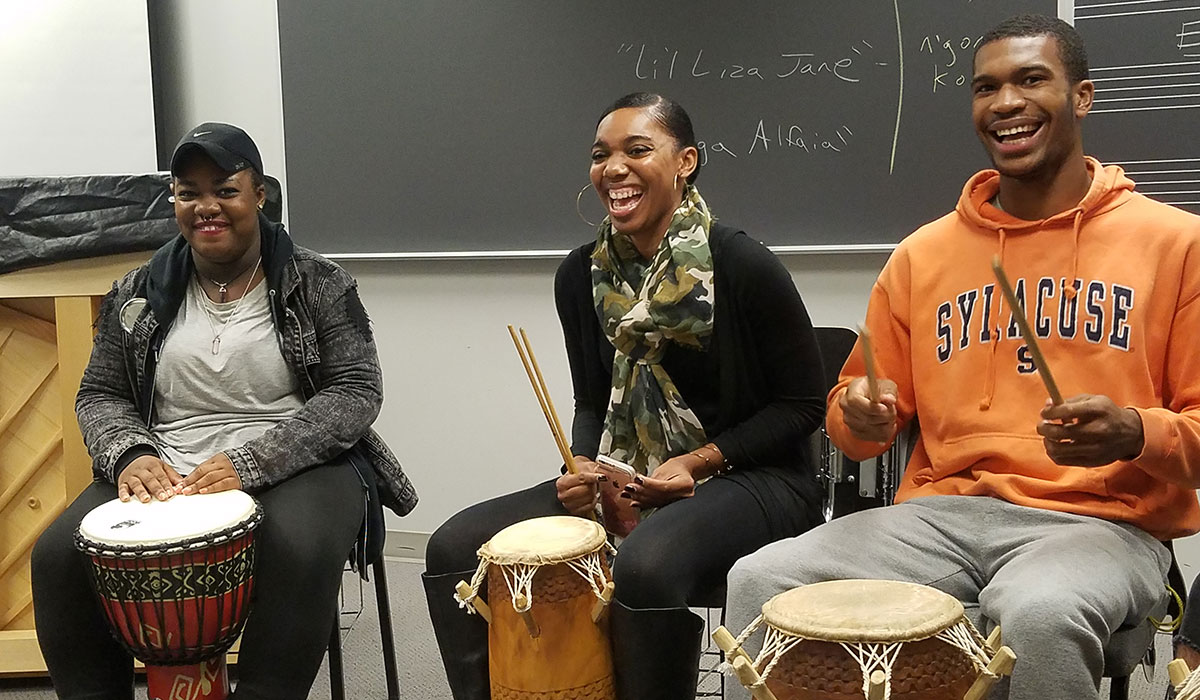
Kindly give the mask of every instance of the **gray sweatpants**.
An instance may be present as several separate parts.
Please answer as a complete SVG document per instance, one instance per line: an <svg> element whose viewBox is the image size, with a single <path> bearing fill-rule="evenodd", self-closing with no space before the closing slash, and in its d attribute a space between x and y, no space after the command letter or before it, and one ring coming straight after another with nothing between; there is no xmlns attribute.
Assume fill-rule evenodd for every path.
<svg viewBox="0 0 1200 700"><path fill-rule="evenodd" d="M808 583L854 578L903 580L929 585L960 599L975 622L984 621L986 633L997 623L1003 627L1003 641L1018 655L1009 690L1010 700L1089 700L1098 698L1103 666L1103 649L1112 633L1121 627L1140 624L1166 597L1165 578L1171 558L1166 547L1135 526L1088 517L1018 506L989 497L933 496L844 516L795 538L776 542L738 561L728 575L727 627L736 635L760 614L762 604L774 595ZM753 655L761 645L761 632L746 645Z"/></svg>

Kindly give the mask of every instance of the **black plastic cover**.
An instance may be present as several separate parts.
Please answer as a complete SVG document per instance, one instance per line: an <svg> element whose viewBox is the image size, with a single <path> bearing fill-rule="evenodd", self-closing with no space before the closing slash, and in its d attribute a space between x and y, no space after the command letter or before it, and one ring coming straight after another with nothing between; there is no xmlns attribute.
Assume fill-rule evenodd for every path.
<svg viewBox="0 0 1200 700"><path fill-rule="evenodd" d="M155 250L178 234L169 189L169 173L144 174L0 178L0 273L69 260L132 252ZM279 221L282 213L280 187L277 179L266 177L267 201L263 212L273 221Z"/></svg>

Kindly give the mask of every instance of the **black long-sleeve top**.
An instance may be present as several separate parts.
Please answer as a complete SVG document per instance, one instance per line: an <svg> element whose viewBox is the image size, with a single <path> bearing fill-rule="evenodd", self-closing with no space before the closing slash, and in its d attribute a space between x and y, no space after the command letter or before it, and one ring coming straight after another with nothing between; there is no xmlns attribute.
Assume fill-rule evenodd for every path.
<svg viewBox="0 0 1200 700"><path fill-rule="evenodd" d="M741 483L757 497L772 524L782 535L808 527L819 510L820 493L814 473L809 436L819 427L825 413L824 378L819 351L808 314L787 270L765 246L741 232L715 222L709 234L714 266L714 330L709 349L703 352L671 344L661 363L733 470L725 477ZM572 251L558 269L555 282L556 303L565 338L574 389L573 454L596 457L611 389L611 375L615 349L604 334L595 311L590 271L593 242Z"/></svg>

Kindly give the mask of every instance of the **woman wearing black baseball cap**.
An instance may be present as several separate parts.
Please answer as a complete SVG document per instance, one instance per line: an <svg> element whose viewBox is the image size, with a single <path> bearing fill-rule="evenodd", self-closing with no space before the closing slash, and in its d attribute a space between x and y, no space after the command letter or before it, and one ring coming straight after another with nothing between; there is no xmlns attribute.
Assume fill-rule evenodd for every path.
<svg viewBox="0 0 1200 700"><path fill-rule="evenodd" d="M111 499L150 501L239 488L257 497L267 513L256 534L255 599L240 647L237 698L305 698L321 663L343 567L363 525L365 496L368 489L401 516L413 508L417 497L395 458L371 427L383 399L376 345L353 279L337 265L294 243L281 224L271 223L260 211L265 199L261 156L252 139L242 129L223 123L204 123L187 132L170 161L175 212L181 235L157 251L151 260L116 284L101 308L93 352L77 398L77 415L97 478L44 533L32 553L32 575L38 639L60 698L132 698L132 661L109 632L71 537L86 512Z"/></svg>

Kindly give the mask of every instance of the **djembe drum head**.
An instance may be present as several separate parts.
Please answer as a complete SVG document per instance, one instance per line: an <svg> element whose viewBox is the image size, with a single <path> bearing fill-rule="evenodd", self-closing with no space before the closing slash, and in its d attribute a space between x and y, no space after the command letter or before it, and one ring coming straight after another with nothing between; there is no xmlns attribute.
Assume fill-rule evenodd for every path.
<svg viewBox="0 0 1200 700"><path fill-rule="evenodd" d="M767 685L779 700L863 700L865 678L873 668L888 673L892 700L960 700L975 681L982 664L966 650L983 642L965 620L962 604L951 596L925 586L895 581L851 580L805 585L774 597L763 606L763 619L768 629L768 644L775 644Z"/></svg>

